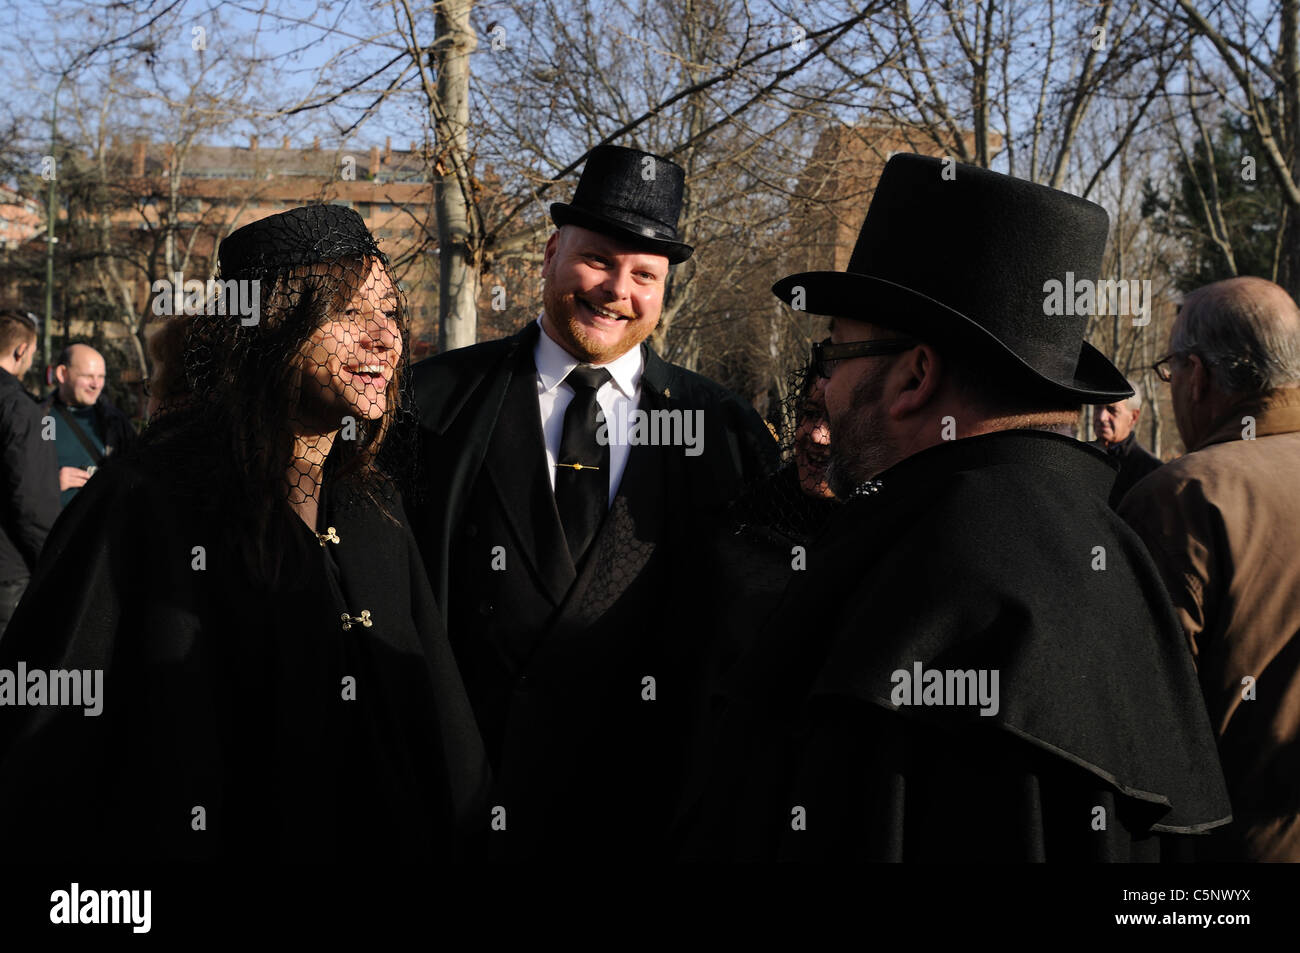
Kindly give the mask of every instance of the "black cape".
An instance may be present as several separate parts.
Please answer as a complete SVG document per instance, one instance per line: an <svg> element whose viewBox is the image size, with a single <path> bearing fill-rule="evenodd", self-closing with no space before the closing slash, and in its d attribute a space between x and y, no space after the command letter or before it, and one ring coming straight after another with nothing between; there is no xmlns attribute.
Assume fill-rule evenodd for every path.
<svg viewBox="0 0 1300 953"><path fill-rule="evenodd" d="M769 627L722 684L719 715L679 821L686 857L716 859L838 859L907 861L1150 860L1161 858L1162 832L1197 833L1229 821L1223 776L1190 659L1157 574L1139 540L1106 506L1113 473L1101 454L1067 437L1016 430L947 443L913 456L882 475L878 492L849 502L808 554L808 570L796 575ZM926 669L999 672L997 713L985 717L976 705L894 705L897 671L913 673L918 662Z"/></svg>
<svg viewBox="0 0 1300 953"><path fill-rule="evenodd" d="M419 554L410 533L372 504L326 497L320 527L333 526L340 541L327 551L287 505L261 545L280 548L283 569L275 583L251 576L223 534L223 514L211 505L226 474L219 459L201 459L187 471L209 473L195 483L178 477L143 450L132 459L111 459L63 512L0 649L0 669L104 669L103 711L95 718L74 707L0 707L0 842L7 855L68 859L360 860L402 858L439 863L462 853L466 829L486 829L486 760ZM372 623L343 629L343 613L357 616L369 609Z"/></svg>

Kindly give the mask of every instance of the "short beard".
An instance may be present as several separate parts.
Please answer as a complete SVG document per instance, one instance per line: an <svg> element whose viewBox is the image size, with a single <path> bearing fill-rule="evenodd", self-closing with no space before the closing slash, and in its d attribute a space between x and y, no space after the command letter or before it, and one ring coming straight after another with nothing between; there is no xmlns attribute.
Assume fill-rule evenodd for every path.
<svg viewBox="0 0 1300 953"><path fill-rule="evenodd" d="M861 483L871 480L900 460L897 445L887 436L879 403L884 391L885 373L876 373L864 379L853 392L848 413L837 422L831 421L830 461L826 471L827 484L838 499L847 500Z"/></svg>
<svg viewBox="0 0 1300 953"><path fill-rule="evenodd" d="M610 363L641 344L653 330L656 323L649 323L649 328L639 335L624 336L616 347L594 341L587 336L585 329L574 317L577 301L575 296L562 294L554 290L550 282L545 282L543 289L544 310L550 326L560 337L560 344L583 363L599 365Z"/></svg>

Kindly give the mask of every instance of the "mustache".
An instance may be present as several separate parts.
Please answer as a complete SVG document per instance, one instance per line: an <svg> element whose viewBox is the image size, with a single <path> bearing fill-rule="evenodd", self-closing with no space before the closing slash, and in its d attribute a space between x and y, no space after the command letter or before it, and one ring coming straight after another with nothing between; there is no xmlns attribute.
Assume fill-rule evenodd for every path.
<svg viewBox="0 0 1300 953"><path fill-rule="evenodd" d="M623 313L612 308L593 302L587 298L579 295L574 295L575 301L578 301L586 305L593 310L603 312L620 320L632 320L632 315Z"/></svg>

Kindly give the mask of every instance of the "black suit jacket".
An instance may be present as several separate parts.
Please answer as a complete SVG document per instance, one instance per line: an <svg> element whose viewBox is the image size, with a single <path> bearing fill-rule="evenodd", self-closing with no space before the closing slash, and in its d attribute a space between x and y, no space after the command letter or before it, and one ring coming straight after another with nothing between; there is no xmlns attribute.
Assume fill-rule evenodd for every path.
<svg viewBox="0 0 1300 953"><path fill-rule="evenodd" d="M1136 433L1130 433L1125 440L1116 445L1108 446L1098 439L1089 444L1106 453L1118 464L1119 470L1109 496L1110 506L1116 509L1128 490L1147 475L1162 465L1161 460L1136 441Z"/></svg>
<svg viewBox="0 0 1300 953"><path fill-rule="evenodd" d="M680 446L634 446L615 499L580 573L569 556L547 472L532 353L540 330L535 323L514 337L441 354L412 368L420 420L420 492L412 505L413 523L496 774L497 793L493 853L503 857L619 857L660 851L687 761L688 738L703 696L701 682L712 637L698 609L710 594L698 590L697 542L746 480L761 474L774 460L776 446L754 410L711 381L663 361L646 345L641 409L704 411L704 452L691 458Z"/></svg>
<svg viewBox="0 0 1300 953"><path fill-rule="evenodd" d="M41 412L20 381L7 371L0 367L0 582L14 582L29 578L49 531L59 514L58 465L53 442L41 439Z"/></svg>

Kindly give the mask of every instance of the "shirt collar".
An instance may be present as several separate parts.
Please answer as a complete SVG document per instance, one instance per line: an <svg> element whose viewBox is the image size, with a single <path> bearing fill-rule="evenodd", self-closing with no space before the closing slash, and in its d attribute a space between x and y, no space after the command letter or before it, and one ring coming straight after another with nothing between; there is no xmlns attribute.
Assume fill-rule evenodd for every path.
<svg viewBox="0 0 1300 953"><path fill-rule="evenodd" d="M1109 455L1122 457L1127 455L1132 446L1135 441L1136 434L1136 430L1131 430L1129 434L1123 440L1116 443L1107 445L1103 443L1103 448Z"/></svg>
<svg viewBox="0 0 1300 953"><path fill-rule="evenodd" d="M550 338L539 316L538 323L540 332L534 351L534 360L542 387L545 392L553 391L565 378L571 370L581 362ZM644 368L642 347L638 346L603 366L610 374L614 385L629 399L633 398Z"/></svg>

